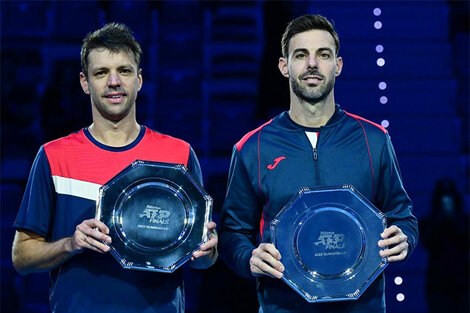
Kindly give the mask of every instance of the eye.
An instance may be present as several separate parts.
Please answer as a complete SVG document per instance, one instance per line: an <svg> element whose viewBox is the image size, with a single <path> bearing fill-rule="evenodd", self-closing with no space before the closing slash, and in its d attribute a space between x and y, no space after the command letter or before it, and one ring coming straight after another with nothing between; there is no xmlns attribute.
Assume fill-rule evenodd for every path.
<svg viewBox="0 0 470 313"><path fill-rule="evenodd" d="M122 68L121 70L120 68L120 73L126 75L132 73L132 71L130 69L126 68Z"/></svg>
<svg viewBox="0 0 470 313"><path fill-rule="evenodd" d="M329 59L331 56L331 54L327 52L322 52L320 55L321 58L324 59Z"/></svg>
<svg viewBox="0 0 470 313"><path fill-rule="evenodd" d="M302 53L297 53L295 56L296 59L302 59L306 57L307 56L306 54L301 52Z"/></svg>
<svg viewBox="0 0 470 313"><path fill-rule="evenodd" d="M94 75L94 76L99 77L101 77L105 75L106 74L105 71L97 71L99 72L95 72Z"/></svg>

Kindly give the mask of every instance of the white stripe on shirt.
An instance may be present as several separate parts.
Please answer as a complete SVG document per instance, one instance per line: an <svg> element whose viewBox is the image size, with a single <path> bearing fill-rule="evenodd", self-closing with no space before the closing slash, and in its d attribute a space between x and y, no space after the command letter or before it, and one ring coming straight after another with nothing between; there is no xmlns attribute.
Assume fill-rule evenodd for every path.
<svg viewBox="0 0 470 313"><path fill-rule="evenodd" d="M74 196L96 201L98 200L99 193L99 189L101 185L89 182L58 176L52 176L56 192L59 194L62 194Z"/></svg>

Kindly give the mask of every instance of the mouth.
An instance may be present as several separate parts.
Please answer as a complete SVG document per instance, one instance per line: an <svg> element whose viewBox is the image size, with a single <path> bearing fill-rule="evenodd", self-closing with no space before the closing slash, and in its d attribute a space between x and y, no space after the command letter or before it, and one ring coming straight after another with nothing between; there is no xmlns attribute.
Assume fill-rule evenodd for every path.
<svg viewBox="0 0 470 313"><path fill-rule="evenodd" d="M303 78L301 78L305 81L309 83L320 83L323 79L321 77L317 76L307 76Z"/></svg>
<svg viewBox="0 0 470 313"><path fill-rule="evenodd" d="M104 95L104 97L110 101L110 102L114 103L118 103L122 101L126 96L126 94L122 92L112 92L114 93L109 93Z"/></svg>
<svg viewBox="0 0 470 313"><path fill-rule="evenodd" d="M304 73L304 74L300 76L300 79L308 83L309 84L317 84L321 83L322 80L323 82L324 77L323 75L316 73Z"/></svg>
<svg viewBox="0 0 470 313"><path fill-rule="evenodd" d="M121 98L125 96L125 93L124 93L118 92L120 93L110 93L105 95L106 98L116 99L117 98Z"/></svg>
<svg viewBox="0 0 470 313"><path fill-rule="evenodd" d="M307 76L302 79L304 80L322 80L324 79L319 76Z"/></svg>

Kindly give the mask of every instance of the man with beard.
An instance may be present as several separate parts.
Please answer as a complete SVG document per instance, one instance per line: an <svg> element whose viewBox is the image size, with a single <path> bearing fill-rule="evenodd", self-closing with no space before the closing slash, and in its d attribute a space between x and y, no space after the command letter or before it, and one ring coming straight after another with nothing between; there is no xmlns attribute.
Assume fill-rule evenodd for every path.
<svg viewBox="0 0 470 313"><path fill-rule="evenodd" d="M221 256L232 269L242 276L248 278L257 278L258 298L263 313L280 312L385 312L384 279L383 273L368 287L358 300L323 303L308 303L282 280L284 269L282 256L272 243L269 225L279 212L302 187L319 187L351 185L386 215L388 226L377 238L378 254L390 262L401 261L408 257L416 245L418 238L416 218L412 214L412 204L404 189L393 147L387 131L382 127L360 117L343 111L334 101L334 86L336 77L340 75L344 61L338 56L339 38L331 23L321 15L304 15L289 23L282 38L282 55L278 66L282 75L289 79L290 93L290 109L245 135L234 147L229 174L226 198L222 209L219 245Z"/></svg>
<svg viewBox="0 0 470 313"><path fill-rule="evenodd" d="M140 61L142 53L141 47L127 27L122 24L111 23L87 35L82 45L80 82L84 93L90 96L92 112L92 125L67 136L45 144L40 148L33 165L21 206L14 224L16 231L12 252L13 265L20 274L44 271L50 271L50 303L52 312L129 312L142 313L159 312L184 313L184 290L181 270L171 273L153 273L123 269L110 253L111 236L109 226L94 218L99 188L133 162L137 160L184 164L202 185L202 173L196 156L189 143L157 132L137 123L136 118L136 99L143 83ZM213 264L217 256L215 249L217 238L214 233L216 224L210 221L206 226L211 238L192 254L192 267L205 268Z"/></svg>

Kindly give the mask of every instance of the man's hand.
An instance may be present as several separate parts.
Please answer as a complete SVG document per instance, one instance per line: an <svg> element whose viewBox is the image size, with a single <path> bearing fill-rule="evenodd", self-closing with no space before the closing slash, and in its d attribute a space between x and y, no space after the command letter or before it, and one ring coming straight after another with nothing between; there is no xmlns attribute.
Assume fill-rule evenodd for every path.
<svg viewBox="0 0 470 313"><path fill-rule="evenodd" d="M198 250L193 252L191 259L191 267L197 269L205 269L213 265L217 259L218 255L217 248L218 239L216 231L216 223L212 222L206 223L206 227L209 233L209 240L201 245Z"/></svg>
<svg viewBox="0 0 470 313"><path fill-rule="evenodd" d="M109 251L111 248L102 242L111 243L111 237L106 235L110 234L109 233L109 228L103 223L95 219L90 219L84 221L76 227L76 229L72 237L70 238L71 252L75 252L80 251L86 248L93 250L100 253L104 253Z"/></svg>
<svg viewBox="0 0 470 313"><path fill-rule="evenodd" d="M52 242L47 242L46 238L30 230L24 229L16 231L12 249L12 261L15 268L20 274L24 274L34 272L48 271L60 265L74 255L82 251L86 248L102 253L108 252L111 248L101 241L111 243L111 239L108 235L109 231L108 227L103 223L95 219L91 219L84 221L76 227L74 234L70 237L63 238Z"/></svg>
<svg viewBox="0 0 470 313"><path fill-rule="evenodd" d="M275 248L273 244L261 243L258 247L252 251L252 256L250 259L250 268L253 275L257 277L264 275L280 279L283 275L284 267L282 263L280 262L281 258L280 252Z"/></svg>
<svg viewBox="0 0 470 313"><path fill-rule="evenodd" d="M200 246L199 250L195 251L192 256L191 260L193 261L204 256L211 255L211 256L215 255L216 251L216 247L218 242L218 239L216 231L215 232L216 227L216 223L212 221L208 223L207 222L206 227L209 233L209 240Z"/></svg>
<svg viewBox="0 0 470 313"><path fill-rule="evenodd" d="M394 225L384 230L385 231L380 236L384 239L378 241L378 246L382 248L390 247L380 251L380 257L386 257L389 262L400 261L404 260L408 253L408 249L409 245L407 241L407 237L402 231L399 227Z"/></svg>

